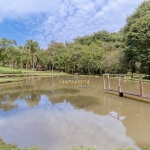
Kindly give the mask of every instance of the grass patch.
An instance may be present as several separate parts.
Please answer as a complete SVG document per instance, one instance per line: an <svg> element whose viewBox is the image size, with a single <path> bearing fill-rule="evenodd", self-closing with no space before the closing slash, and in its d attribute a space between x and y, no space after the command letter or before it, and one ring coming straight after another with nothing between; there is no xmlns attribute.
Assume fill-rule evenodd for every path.
<svg viewBox="0 0 150 150"><path fill-rule="evenodd" d="M9 144L5 143L1 138L0 140L0 150L45 150L40 148L39 148L36 146L32 148L25 148L27 147L23 148L17 148L19 147L15 144ZM95 150L95 148L86 148L80 147L82 148L71 148L71 150Z"/></svg>
<svg viewBox="0 0 150 150"><path fill-rule="evenodd" d="M122 80L132 81L139 82L139 76L133 76L133 78L129 76L125 76L127 77L121 77L121 81ZM143 78L142 81L145 82L150 83L150 80L146 79ZM111 79L118 79L118 77L116 76L114 77L110 76ZM106 76L105 78L107 78Z"/></svg>
<svg viewBox="0 0 150 150"><path fill-rule="evenodd" d="M117 150L135 150L132 148L117 148L119 149L114 149Z"/></svg>
<svg viewBox="0 0 150 150"><path fill-rule="evenodd" d="M16 72L14 71L18 72L16 71L27 72L33 72L33 70L20 69L16 69L8 67L4 67L0 66L0 71L3 71L8 72L6 71L10 72L13 71Z"/></svg>
<svg viewBox="0 0 150 150"><path fill-rule="evenodd" d="M5 143L1 138L0 141L0 150L43 150L37 147L29 148L17 148L19 147L15 144L9 144Z"/></svg>
<svg viewBox="0 0 150 150"><path fill-rule="evenodd" d="M120 148L118 149L114 149L117 150L136 150L132 148ZM146 147L145 148L144 150L150 150L150 148Z"/></svg>
<svg viewBox="0 0 150 150"><path fill-rule="evenodd" d="M27 70L22 68L18 69L13 68L5 67L0 66L0 73L3 74L19 74L23 73L23 74L27 73L36 74L50 74L48 73L53 74L60 74L57 72L54 71L54 73L50 72L52 71L38 71L34 70L36 71L31 70ZM60 72L61 75L62 72ZM65 74L67 73L62 73L64 74Z"/></svg>
<svg viewBox="0 0 150 150"><path fill-rule="evenodd" d="M21 81L24 79L22 78L21 80L21 77L39 76L42 77L57 76L64 76L68 75L68 74L61 72L55 72L53 73L49 71L35 71L31 70L19 69L15 69L7 67L4 67L0 66L0 83L16 82Z"/></svg>
<svg viewBox="0 0 150 150"><path fill-rule="evenodd" d="M83 147L79 148L73 148L70 150L97 150L94 148L86 148Z"/></svg>
<svg viewBox="0 0 150 150"><path fill-rule="evenodd" d="M31 148L26 148L28 147L23 148L19 148L16 144L9 144L5 143L0 137L0 150L45 150L43 149L42 149L36 146ZM96 150L96 148L95 147L91 148L86 148L83 147L79 148L71 148L71 150ZM118 148L120 149L114 149L117 150L135 150L131 148L124 148L126 149L122 148ZM145 146L145 150L150 150L150 148L146 147Z"/></svg>

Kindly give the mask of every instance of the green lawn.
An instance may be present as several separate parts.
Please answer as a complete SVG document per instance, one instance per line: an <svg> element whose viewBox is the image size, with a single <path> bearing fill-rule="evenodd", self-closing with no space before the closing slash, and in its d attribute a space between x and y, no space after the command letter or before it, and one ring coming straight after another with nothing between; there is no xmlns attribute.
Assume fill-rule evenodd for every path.
<svg viewBox="0 0 150 150"><path fill-rule="evenodd" d="M36 147L38 146L31 148L17 148L19 147L15 144L9 144L5 143L0 137L0 150L43 150L43 149ZM83 147L79 148L71 148L71 150L97 150L94 148L86 148ZM131 148L117 148L119 149L114 149L117 150L135 150ZM145 147L145 149L143 150L150 150L150 148Z"/></svg>
<svg viewBox="0 0 150 150"><path fill-rule="evenodd" d="M44 76L42 77L47 76L64 76L68 74L61 72L56 72L52 73L51 71L37 71L22 69L15 69L7 67L4 67L0 66L0 83L14 82L21 81L24 79L21 77L36 76Z"/></svg>
<svg viewBox="0 0 150 150"><path fill-rule="evenodd" d="M33 73L38 72L42 73L45 72L49 72L53 73L50 71L38 71L34 70L36 71L30 70L28 70L21 68L20 69L7 67L0 66L0 71L12 72L10 71L14 72L12 71L16 72L21 71L19 72L26 73L26 72L29 73L27 72L31 73L32 72ZM55 70L54 73L56 73Z"/></svg>
<svg viewBox="0 0 150 150"><path fill-rule="evenodd" d="M33 70L27 70L22 68L22 69L13 68L0 66L0 70L3 71L15 71L28 72L33 72Z"/></svg>
<svg viewBox="0 0 150 150"><path fill-rule="evenodd" d="M0 140L0 150L41 150L41 149L37 147L31 148L17 148L19 147L15 144L9 144L5 143L1 138Z"/></svg>
<svg viewBox="0 0 150 150"><path fill-rule="evenodd" d="M0 77L5 75L2 74L9 75L10 74L14 75L18 74L29 75L27 74L32 75L60 75L58 74L62 75L66 75L66 73L60 72L55 72L55 70L53 74L51 71L37 71L22 69L17 69L6 67L4 67L0 66Z"/></svg>
<svg viewBox="0 0 150 150"><path fill-rule="evenodd" d="M133 78L130 76L121 77L121 80L127 80L131 81L129 80L139 82L139 76L135 75L137 76L133 76ZM143 80L142 78L143 82L147 82L150 83L150 80L146 79L143 78ZM116 77L110 76L110 78L113 78L118 79L117 75ZM107 76L104 77L107 78ZM143 76L144 76L144 75L143 74Z"/></svg>

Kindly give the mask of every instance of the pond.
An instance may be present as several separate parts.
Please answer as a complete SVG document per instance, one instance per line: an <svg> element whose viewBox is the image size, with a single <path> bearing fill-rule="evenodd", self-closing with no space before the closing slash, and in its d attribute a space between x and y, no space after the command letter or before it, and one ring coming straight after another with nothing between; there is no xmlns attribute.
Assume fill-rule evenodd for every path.
<svg viewBox="0 0 150 150"><path fill-rule="evenodd" d="M97 150L108 150L122 147L123 148L131 147L137 150L141 150L145 146L150 146L150 104L139 102L109 94L103 91L102 79L99 77L86 77L86 80L90 80L90 85L86 86L80 86L76 84L60 84L61 77L33 77L31 78L25 78L24 82L3 84L0 85L0 136L6 143L16 143L20 147L32 147L37 145L41 148L52 150L68 150L73 147L78 147L82 146L87 147L96 147ZM133 90L139 89L134 83L128 82L124 87L128 88L128 86ZM147 92L149 91L150 85L146 84ZM67 79L68 78L74 80L74 77L63 77Z"/></svg>

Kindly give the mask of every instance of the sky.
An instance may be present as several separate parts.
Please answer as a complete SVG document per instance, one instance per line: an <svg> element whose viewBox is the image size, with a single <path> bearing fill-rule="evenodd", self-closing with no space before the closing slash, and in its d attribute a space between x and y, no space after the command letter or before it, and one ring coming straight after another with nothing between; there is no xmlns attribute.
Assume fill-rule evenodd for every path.
<svg viewBox="0 0 150 150"><path fill-rule="evenodd" d="M133 13L143 0L0 0L0 39L4 37L8 39L15 39L18 45L24 45L27 40L32 39L38 42L42 48L46 48L48 44L51 40L59 42L64 42L66 41L71 42L75 38L79 36L90 35L94 32L102 30L106 30L109 32L116 32L123 28L126 23L126 18Z"/></svg>

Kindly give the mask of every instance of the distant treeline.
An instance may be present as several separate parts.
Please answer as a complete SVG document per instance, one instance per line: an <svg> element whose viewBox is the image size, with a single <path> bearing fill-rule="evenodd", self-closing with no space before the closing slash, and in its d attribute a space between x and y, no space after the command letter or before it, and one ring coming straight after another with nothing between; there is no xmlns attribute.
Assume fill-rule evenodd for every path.
<svg viewBox="0 0 150 150"><path fill-rule="evenodd" d="M38 42L31 40L27 40L24 46L17 46L16 41L4 38L0 40L0 65L7 65L13 67L23 67L28 69L32 68L38 70L40 69L47 70L55 69L69 73L78 72L82 74L100 74L105 72L110 73L125 73L129 72L136 73L134 72L149 74L150 76L150 8L150 0L142 2L136 10L131 16L127 17L126 24L119 32L111 33L104 30L96 32L91 35L86 35L82 37L78 37L73 40L73 42L68 42L64 43L52 41L48 44L48 46L45 50L40 48Z"/></svg>

